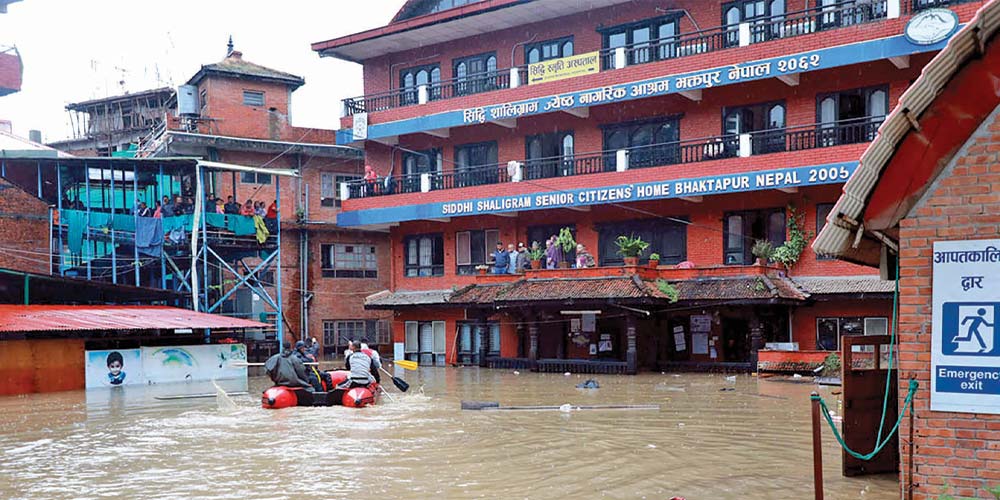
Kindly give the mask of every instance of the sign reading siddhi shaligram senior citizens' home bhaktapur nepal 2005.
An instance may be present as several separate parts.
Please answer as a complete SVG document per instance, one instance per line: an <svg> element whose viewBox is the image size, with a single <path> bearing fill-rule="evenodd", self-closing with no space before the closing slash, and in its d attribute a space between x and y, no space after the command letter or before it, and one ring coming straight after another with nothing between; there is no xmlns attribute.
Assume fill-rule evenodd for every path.
<svg viewBox="0 0 1000 500"><path fill-rule="evenodd" d="M933 269L933 294L931 380L931 409L935 411L1000 414L1000 325L996 324L1000 316L1000 240L959 241L935 242L932 261Z"/></svg>

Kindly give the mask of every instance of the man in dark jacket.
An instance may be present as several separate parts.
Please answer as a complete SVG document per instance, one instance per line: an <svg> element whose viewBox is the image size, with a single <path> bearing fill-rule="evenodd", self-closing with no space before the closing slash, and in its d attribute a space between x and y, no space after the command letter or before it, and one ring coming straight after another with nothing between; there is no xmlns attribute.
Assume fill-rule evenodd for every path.
<svg viewBox="0 0 1000 500"><path fill-rule="evenodd" d="M497 242L496 246L496 250L493 254L494 262L494 274L507 274L508 268L510 264L510 257L507 251L505 250L502 242Z"/></svg>
<svg viewBox="0 0 1000 500"><path fill-rule="evenodd" d="M305 366L293 350L290 342L284 342L284 349L281 353L276 354L267 360L265 364L265 370L275 385L279 386L294 387L303 387L310 391L314 390L309 382Z"/></svg>
<svg viewBox="0 0 1000 500"><path fill-rule="evenodd" d="M239 214L240 210L240 204L235 202L233 196L227 196L227 202L224 206L224 214Z"/></svg>

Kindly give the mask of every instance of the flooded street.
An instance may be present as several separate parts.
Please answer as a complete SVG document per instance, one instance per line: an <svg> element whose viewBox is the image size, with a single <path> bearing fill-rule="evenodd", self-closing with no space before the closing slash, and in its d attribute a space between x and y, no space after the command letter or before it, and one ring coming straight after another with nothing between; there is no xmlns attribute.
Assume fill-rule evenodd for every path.
<svg viewBox="0 0 1000 500"><path fill-rule="evenodd" d="M64 498L344 498L364 495L385 498L560 498L665 499L678 494L689 499L801 499L813 497L808 396L814 385L764 381L741 374L733 384L720 375L685 375L595 376L602 388L586 391L573 387L588 377L459 368L427 368L404 374L413 389L402 397L390 387L398 401L360 410L341 407L261 410L259 392L268 385L266 379L250 379L250 395L234 396L235 410L214 399L157 400L144 393L72 392L0 399L0 498L21 499ZM840 475L840 451L828 430L824 432L826 499L898 499L895 475L847 480ZM460 400L498 401L504 405L619 404L660 404L660 411L494 412L460 411ZM823 395L834 409L837 398L824 388Z"/></svg>

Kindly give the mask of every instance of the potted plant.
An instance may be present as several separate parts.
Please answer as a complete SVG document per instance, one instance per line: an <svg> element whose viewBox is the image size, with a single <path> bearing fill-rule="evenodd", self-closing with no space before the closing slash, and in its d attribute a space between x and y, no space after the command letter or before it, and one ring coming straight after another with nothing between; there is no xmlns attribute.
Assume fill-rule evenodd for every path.
<svg viewBox="0 0 1000 500"><path fill-rule="evenodd" d="M657 268L659 266L660 256L659 254L654 252L654 253L650 254L649 259L649 266L653 268Z"/></svg>
<svg viewBox="0 0 1000 500"><path fill-rule="evenodd" d="M490 266L482 264L481 265L477 265L475 268L481 276L482 275L486 275L488 271L490 268Z"/></svg>
<svg viewBox="0 0 1000 500"><path fill-rule="evenodd" d="M763 265L773 257L774 249L772 243L766 240L756 240L751 249L751 253L756 257L756 265Z"/></svg>
<svg viewBox="0 0 1000 500"><path fill-rule="evenodd" d="M531 246L529 250L529 257L531 269L534 270L543 269L542 262L545 256L545 252L537 241L533 241Z"/></svg>
<svg viewBox="0 0 1000 500"><path fill-rule="evenodd" d="M649 246L649 243L645 242L640 237L620 235L615 241L618 248L617 253L623 257L626 266L637 266L639 257Z"/></svg>
<svg viewBox="0 0 1000 500"><path fill-rule="evenodd" d="M563 256L563 260L559 264L560 268L569 268L570 266L569 260L566 259L569 253L575 250L577 244L569 228L562 228L557 238L556 243L559 247Z"/></svg>

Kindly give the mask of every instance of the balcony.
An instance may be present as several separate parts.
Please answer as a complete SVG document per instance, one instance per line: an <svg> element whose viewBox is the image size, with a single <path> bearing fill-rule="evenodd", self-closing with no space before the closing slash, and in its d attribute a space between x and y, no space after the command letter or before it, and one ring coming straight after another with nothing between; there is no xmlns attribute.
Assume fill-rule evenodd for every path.
<svg viewBox="0 0 1000 500"><path fill-rule="evenodd" d="M705 54L772 41L780 40L847 27L878 22L898 15L894 9L906 14L929 8L969 2L974 0L874 0L864 3L851 0L834 4L758 19L745 23L719 26L699 31L680 34L670 38L600 50L601 69L605 71ZM350 98L343 100L343 116L381 111L499 90L516 88L527 84L527 65L522 65L410 87Z"/></svg>
<svg viewBox="0 0 1000 500"><path fill-rule="evenodd" d="M467 169L384 178L376 182L354 181L340 185L345 199L363 198L405 193L415 193L521 181L554 178L703 162L728 158L745 157L775 153L807 150L872 141L885 117L879 116L829 123L823 123L768 130L745 134L710 137L562 157L543 158L472 167Z"/></svg>

